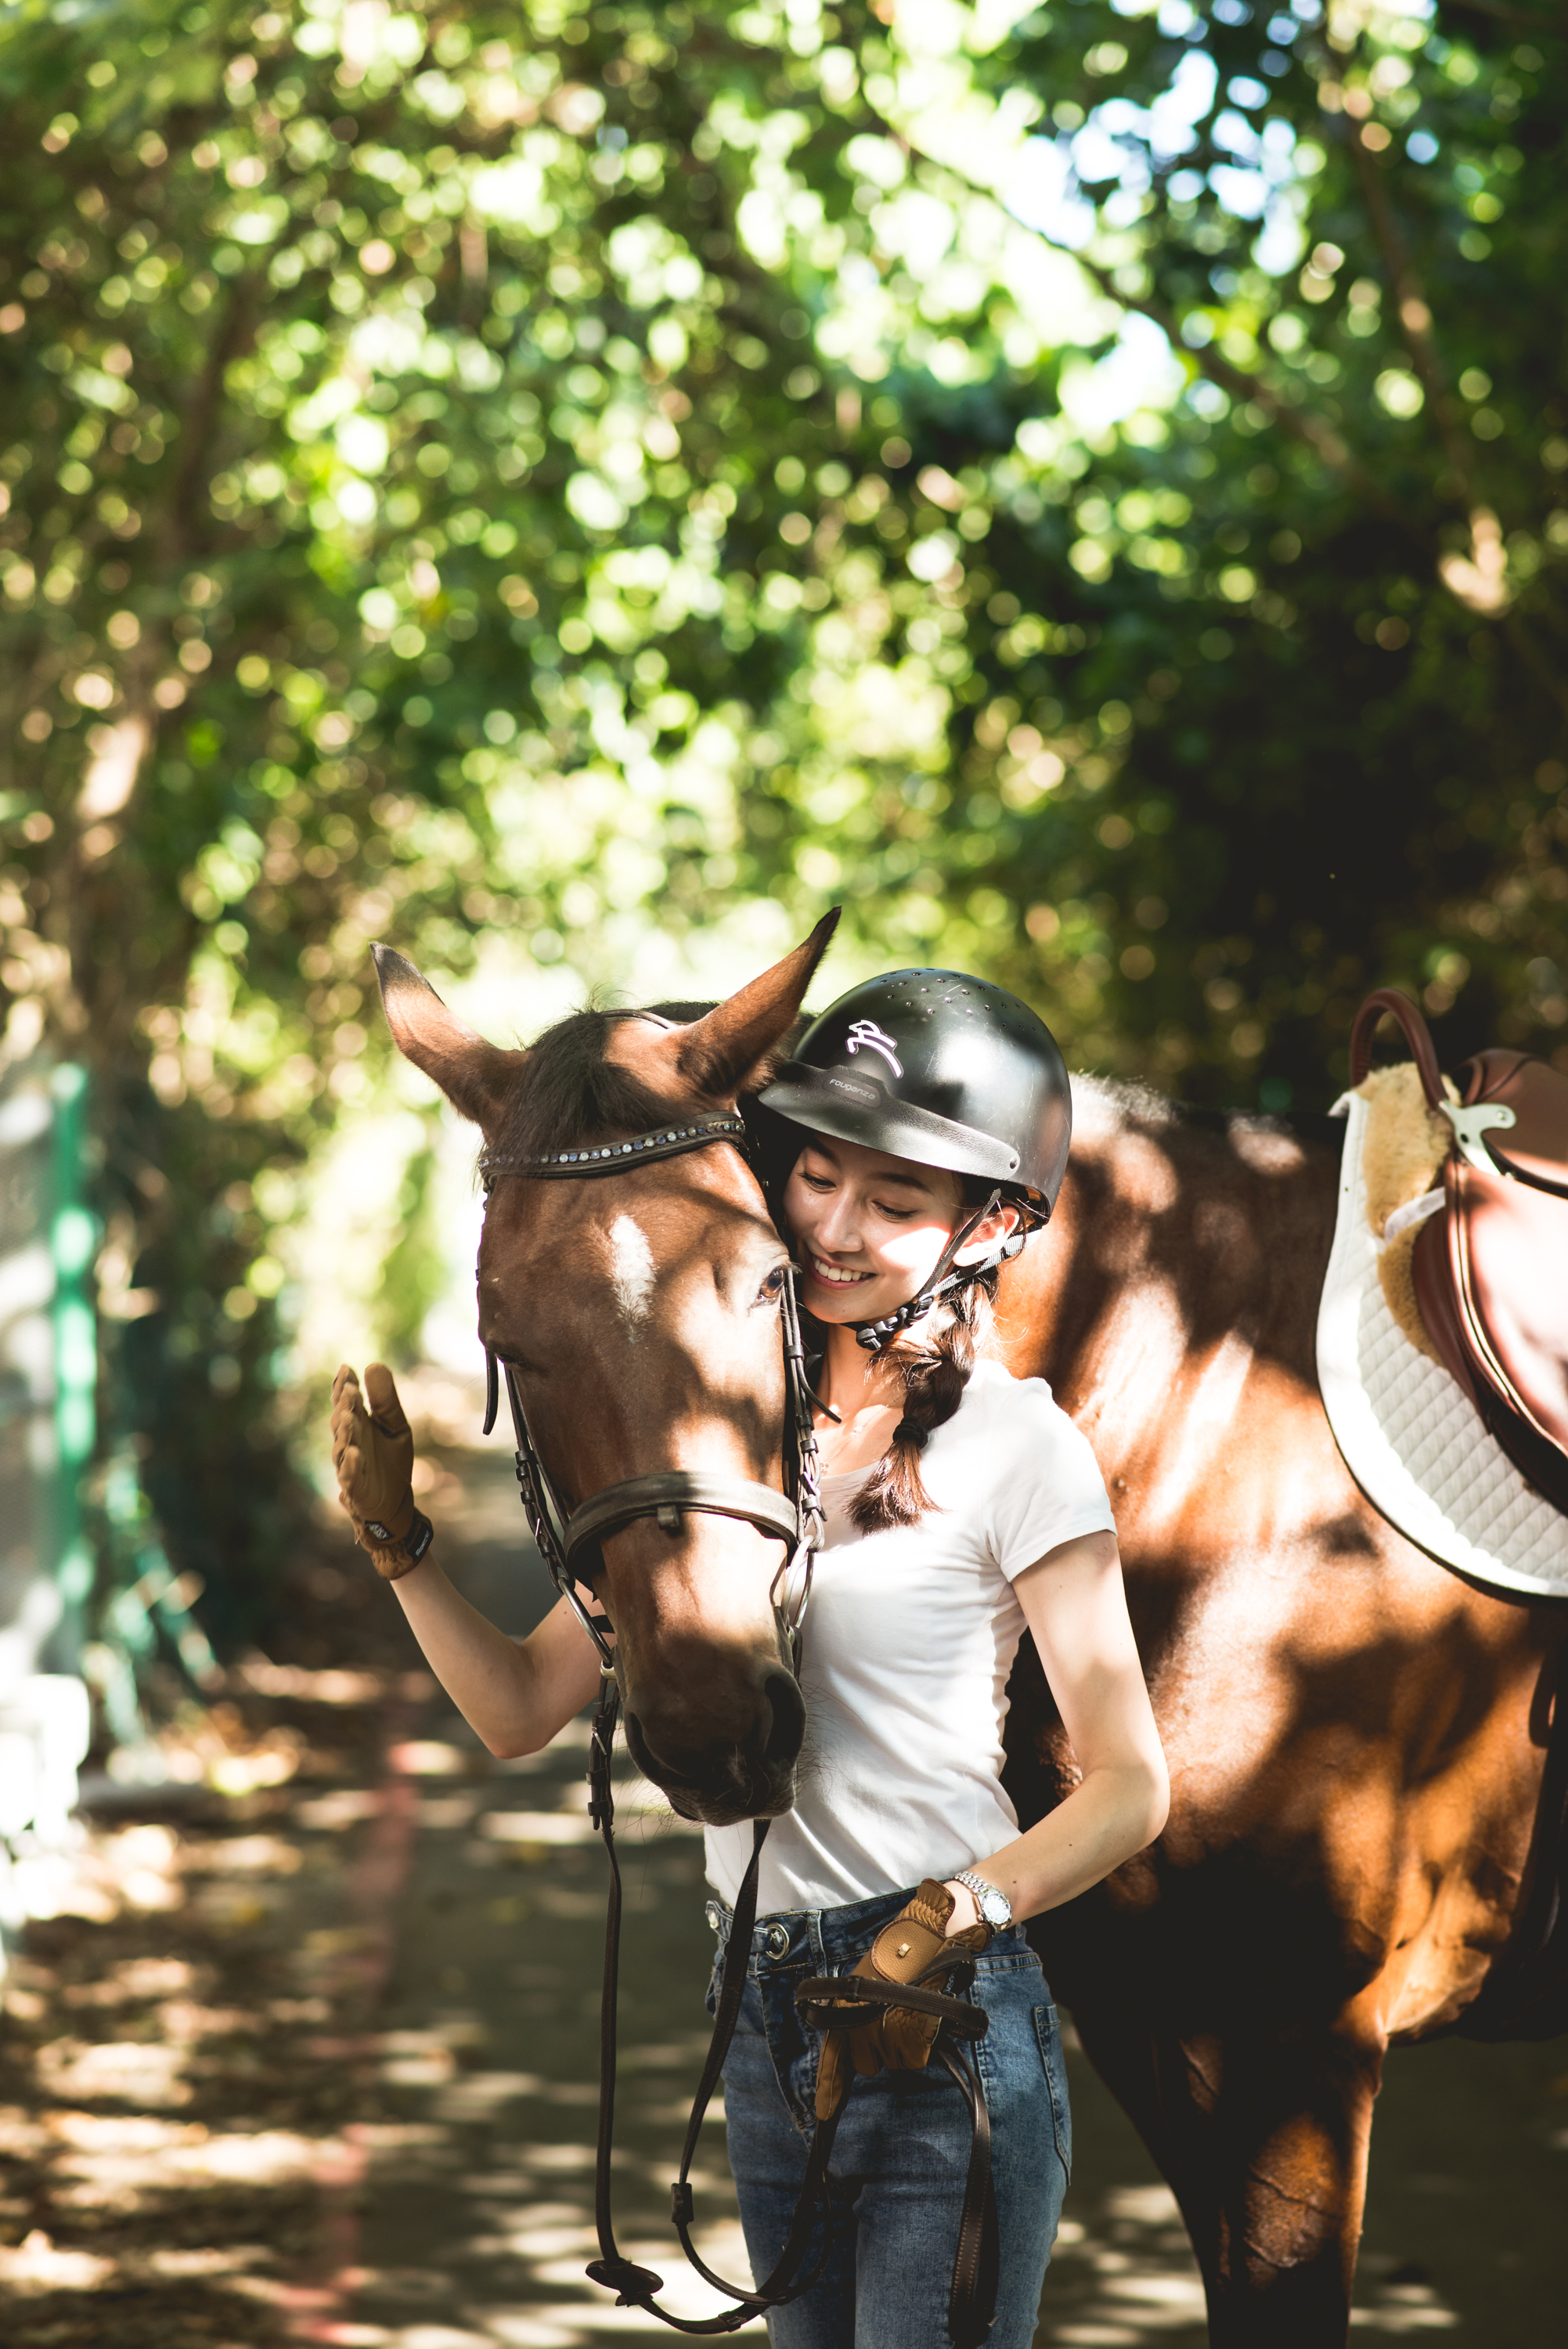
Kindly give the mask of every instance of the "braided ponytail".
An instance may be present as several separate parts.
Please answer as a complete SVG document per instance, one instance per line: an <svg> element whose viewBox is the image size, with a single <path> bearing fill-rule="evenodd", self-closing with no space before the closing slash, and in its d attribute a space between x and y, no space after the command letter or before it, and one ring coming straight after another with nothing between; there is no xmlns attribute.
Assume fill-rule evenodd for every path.
<svg viewBox="0 0 1568 2349"><path fill-rule="evenodd" d="M900 1340L883 1359L903 1386L903 1411L890 1447L849 1504L850 1518L862 1534L916 1523L934 1505L920 1475L920 1456L931 1434L957 1413L972 1371L976 1343L989 1326L997 1275L994 1267L934 1307L922 1328Z"/></svg>

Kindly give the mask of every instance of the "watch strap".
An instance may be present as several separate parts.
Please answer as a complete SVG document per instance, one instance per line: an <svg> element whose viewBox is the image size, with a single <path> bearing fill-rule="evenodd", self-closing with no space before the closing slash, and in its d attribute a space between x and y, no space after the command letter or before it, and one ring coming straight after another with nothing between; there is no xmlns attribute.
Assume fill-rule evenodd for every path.
<svg viewBox="0 0 1568 2349"><path fill-rule="evenodd" d="M1006 1929L1013 1921L1012 1907L1007 1896L987 1879L974 1870L955 1871L948 1880L964 1885L973 1894L982 1920L995 1930ZM998 1903L1006 1913L1000 1917L987 1913L986 1903L987 1898L994 1906Z"/></svg>

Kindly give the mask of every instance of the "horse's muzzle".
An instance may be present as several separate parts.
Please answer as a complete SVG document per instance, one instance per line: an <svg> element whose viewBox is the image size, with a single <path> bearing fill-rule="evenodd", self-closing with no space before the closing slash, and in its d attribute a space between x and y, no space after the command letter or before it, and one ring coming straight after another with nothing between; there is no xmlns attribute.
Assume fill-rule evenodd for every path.
<svg viewBox="0 0 1568 2349"><path fill-rule="evenodd" d="M628 1691L624 1719L627 1747L641 1772L667 1795L677 1815L703 1824L719 1826L784 1814L793 1806L796 1765L805 1731L805 1706L797 1681L780 1664L762 1664L750 1678L750 1705L737 1705L735 1690L721 1713L748 1717L704 1724L704 1691Z"/></svg>

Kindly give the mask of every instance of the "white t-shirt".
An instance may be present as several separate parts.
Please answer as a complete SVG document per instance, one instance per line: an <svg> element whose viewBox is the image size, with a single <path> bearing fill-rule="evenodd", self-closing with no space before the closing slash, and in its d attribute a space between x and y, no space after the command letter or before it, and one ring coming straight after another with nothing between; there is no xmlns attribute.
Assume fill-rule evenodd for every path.
<svg viewBox="0 0 1568 2349"><path fill-rule="evenodd" d="M1006 1684L1026 1621L1012 1580L1059 1544L1115 1525L1092 1449L1038 1379L1015 1380L999 1363L976 1362L955 1415L933 1433L921 1458L922 1477L934 1505L917 1524L861 1535L847 1510L866 1469L824 1478L827 1525L806 1617L802 1680L809 1718L793 1813L773 1821L761 1860L758 1913L839 1907L955 1872L1014 1838L1017 1816L1000 1784ZM706 1830L707 1879L732 1904L751 1854L752 1828L747 1824Z"/></svg>

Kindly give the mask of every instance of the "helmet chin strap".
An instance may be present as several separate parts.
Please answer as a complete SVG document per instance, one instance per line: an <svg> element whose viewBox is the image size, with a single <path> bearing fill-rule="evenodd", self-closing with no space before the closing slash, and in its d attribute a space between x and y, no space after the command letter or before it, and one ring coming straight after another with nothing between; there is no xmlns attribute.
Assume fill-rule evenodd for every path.
<svg viewBox="0 0 1568 2349"><path fill-rule="evenodd" d="M1022 1248L1027 1231L1023 1222L975 1265L955 1269L955 1258L975 1232L997 1208L1003 1196L1000 1187L993 1188L985 1203L955 1229L920 1290L892 1313L876 1320L843 1324L854 1332L858 1346L874 1356L883 1351L903 1330L927 1313L940 1298L965 1286Z"/></svg>

